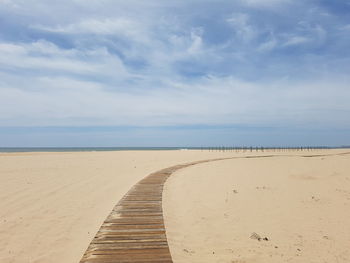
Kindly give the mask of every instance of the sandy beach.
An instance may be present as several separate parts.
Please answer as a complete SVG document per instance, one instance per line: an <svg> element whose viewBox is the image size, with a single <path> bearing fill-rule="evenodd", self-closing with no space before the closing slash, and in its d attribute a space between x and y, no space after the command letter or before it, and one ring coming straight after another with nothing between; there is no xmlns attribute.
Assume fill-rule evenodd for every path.
<svg viewBox="0 0 350 263"><path fill-rule="evenodd" d="M0 153L0 263L25 262L41 263L56 262L79 262L83 254L97 231L114 206L132 186L144 177L153 172L174 165L198 160L230 156L230 153L191 151L181 150L183 151L128 151L106 152L72 152L50 153Z"/></svg>
<svg viewBox="0 0 350 263"><path fill-rule="evenodd" d="M169 245L174 262L227 262L231 263L270 262L350 262L350 222L350 155L323 156L317 157L302 157L297 154L286 156L278 156L266 158L241 158L201 164L179 171L167 180L165 186L163 200L164 213Z"/></svg>
<svg viewBox="0 0 350 263"><path fill-rule="evenodd" d="M173 165L207 159L237 157L233 159L200 164L176 172L166 182L163 194L163 207L168 241L174 262L348 262L350 258L348 246L350 239L348 219L350 215L350 155L338 155L307 158L300 155L313 154L336 154L347 150L334 150L307 152L248 152L244 153L184 150L176 151L71 152L53 153L0 153L0 262L73 262L78 262L102 223L113 207L132 186L150 173ZM265 158L242 158L257 155L279 155Z"/></svg>

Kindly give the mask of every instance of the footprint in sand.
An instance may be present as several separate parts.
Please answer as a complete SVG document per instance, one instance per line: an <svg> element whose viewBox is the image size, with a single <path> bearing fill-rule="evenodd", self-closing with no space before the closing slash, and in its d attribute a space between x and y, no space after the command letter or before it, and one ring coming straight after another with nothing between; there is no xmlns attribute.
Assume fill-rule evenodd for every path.
<svg viewBox="0 0 350 263"><path fill-rule="evenodd" d="M256 189L259 190L269 190L272 188L265 186L257 186Z"/></svg>
<svg viewBox="0 0 350 263"><path fill-rule="evenodd" d="M317 177L311 175L305 174L293 174L295 175L291 175L289 176L295 179L302 180L317 180Z"/></svg>
<svg viewBox="0 0 350 263"><path fill-rule="evenodd" d="M186 249L183 249L183 251L190 254L194 254L196 252L194 251L190 251Z"/></svg>

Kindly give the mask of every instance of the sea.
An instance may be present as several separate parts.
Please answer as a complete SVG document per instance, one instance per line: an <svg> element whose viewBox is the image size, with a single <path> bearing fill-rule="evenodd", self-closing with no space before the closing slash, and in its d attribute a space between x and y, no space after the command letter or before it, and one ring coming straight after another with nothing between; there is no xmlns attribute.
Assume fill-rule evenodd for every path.
<svg viewBox="0 0 350 263"><path fill-rule="evenodd" d="M238 148L227 147L0 147L0 153L5 153L28 152L83 152L106 151L161 151L168 150L166 151L177 150L205 150L203 149L220 151L223 150L229 150L236 149ZM349 149L350 146L313 146L312 149ZM265 150L270 149L284 149L284 147L264 147ZM244 147L244 149L249 150L251 147ZM241 146L237 149L243 149ZM304 150L308 148L304 146ZM253 147L253 150L257 148ZM258 149L262 149L259 146ZM285 148L288 149L293 149L291 148ZM300 148L299 146L295 149Z"/></svg>
<svg viewBox="0 0 350 263"><path fill-rule="evenodd" d="M103 151L136 151L134 150L142 151L146 151L153 150L151 151L166 150L178 150L197 149L201 149L197 147L186 148L180 147L0 147L0 152L4 153L19 152L80 152Z"/></svg>

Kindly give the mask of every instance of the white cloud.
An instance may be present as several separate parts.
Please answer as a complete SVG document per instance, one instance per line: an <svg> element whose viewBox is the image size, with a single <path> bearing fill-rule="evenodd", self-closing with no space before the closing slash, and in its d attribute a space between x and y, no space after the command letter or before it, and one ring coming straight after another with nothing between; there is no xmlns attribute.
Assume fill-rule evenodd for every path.
<svg viewBox="0 0 350 263"><path fill-rule="evenodd" d="M8 7L0 7L2 17L9 16L8 23L15 28L2 33L13 42L0 42L0 125L150 125L181 124L269 124L314 123L320 115L324 116L323 122L332 122L333 109L341 109L338 120L347 121L344 113L349 111L348 100L350 96L345 84L337 79L338 70L348 71L344 61L341 68L325 47L325 54L309 54L299 51L298 47L304 45L311 49L316 44L321 44L333 36L328 22L319 21L316 12L304 17L303 23L298 22L311 4L304 1L274 0L220 1L220 8L213 8L214 1L191 1L167 2L154 0L142 2L134 0L130 1L39 1L29 0L25 1L5 1L21 6L14 11ZM297 2L300 6L297 12L281 8ZM323 80L318 66L323 64L328 76ZM331 61L336 65L334 72L328 69ZM280 8L275 16L270 14L272 8ZM283 48L295 49L292 55ZM286 76L286 81L277 81ZM339 40L339 32L334 41ZM193 5L198 9L193 12ZM292 118L297 113L299 118Z"/></svg>
<svg viewBox="0 0 350 263"><path fill-rule="evenodd" d="M301 22L299 23L300 27L298 30L299 35L297 34L282 34L281 38L284 38L284 42L281 46L295 46L304 44L311 43L314 45L320 45L324 43L326 41L327 37L327 32L323 27L319 25L311 26L307 23Z"/></svg>
<svg viewBox="0 0 350 263"><path fill-rule="evenodd" d="M200 29L196 29L191 31L190 37L192 41L191 45L188 49L188 52L191 54L195 54L201 51L201 50L203 43L201 35L202 34L202 30Z"/></svg>
<svg viewBox="0 0 350 263"><path fill-rule="evenodd" d="M124 76L128 74L121 60L116 56L111 55L105 48L99 48L92 50L81 51L74 49L61 49L52 43L45 41L37 41L37 42L26 44L18 44L0 43L0 67L7 69L17 69L36 70L38 74L46 74L48 70L57 73L79 74L92 76L94 75L108 75L112 76L115 75Z"/></svg>
<svg viewBox="0 0 350 263"><path fill-rule="evenodd" d="M311 40L310 38L302 36L292 36L288 37L288 38L283 45L284 46L292 46L304 44L310 42Z"/></svg>
<svg viewBox="0 0 350 263"><path fill-rule="evenodd" d="M278 41L274 38L273 38L269 40L265 42L264 42L258 46L257 50L260 52L268 52L272 50L276 47L278 46Z"/></svg>
<svg viewBox="0 0 350 263"><path fill-rule="evenodd" d="M121 32L124 33L137 31L138 25L136 22L129 19L123 18L117 18L113 19L107 18L102 20L94 19L87 19L76 23L70 24L63 26L61 25L53 27L49 27L41 25L31 26L34 28L41 29L46 31L64 33L69 33L78 34L82 33L105 34L107 35L119 33Z"/></svg>
<svg viewBox="0 0 350 263"><path fill-rule="evenodd" d="M236 13L226 20L233 28L234 28L235 32L240 39L244 41L249 41L253 39L257 34L257 33L255 29L249 22L250 18L248 14L242 13Z"/></svg>
<svg viewBox="0 0 350 263"><path fill-rule="evenodd" d="M270 8L274 8L288 4L295 2L297 0L291 1L293 0L239 0L243 3L242 4L252 7L257 7Z"/></svg>
<svg viewBox="0 0 350 263"><path fill-rule="evenodd" d="M16 1L10 0L0 0L0 5L6 6L8 8L18 8L18 5L14 2Z"/></svg>
<svg viewBox="0 0 350 263"><path fill-rule="evenodd" d="M143 125L212 124L245 124L268 125L276 122L282 125L321 125L325 118L330 122L334 122L331 117L333 109L350 110L347 99L350 95L345 85L337 84L338 90L342 89L343 98L339 99L329 83L311 84L293 84L283 81L267 84L259 84L252 82L245 82L231 77L221 78L211 76L203 78L194 84L168 80L164 81L164 85L161 89L141 90L135 93L124 90L114 90L105 84L90 82L64 77L31 77L25 80L12 79L2 73L0 85L0 125L20 125L24 126L61 125L69 126L84 125L116 125ZM347 116L343 114L337 117L337 124L346 120ZM30 83L31 88L13 88ZM327 115L320 119L317 114L324 111ZM296 120L295 114L303 113Z"/></svg>
<svg viewBox="0 0 350 263"><path fill-rule="evenodd" d="M350 31L350 24L346 24L348 25L343 25L339 27L339 30L344 31Z"/></svg>
<svg viewBox="0 0 350 263"><path fill-rule="evenodd" d="M149 36L149 32L147 28L148 25L139 21L128 18L119 17L117 18L90 19L84 19L80 21L69 24L50 27L42 25L31 25L31 27L37 29L50 32L72 34L89 34L109 36L117 36L131 39L138 42L146 42L150 41Z"/></svg>

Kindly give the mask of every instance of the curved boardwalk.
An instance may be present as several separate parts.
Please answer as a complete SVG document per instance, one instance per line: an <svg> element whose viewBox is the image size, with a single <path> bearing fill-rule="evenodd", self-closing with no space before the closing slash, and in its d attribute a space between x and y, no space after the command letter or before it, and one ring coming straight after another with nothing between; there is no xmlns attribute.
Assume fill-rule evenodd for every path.
<svg viewBox="0 0 350 263"><path fill-rule="evenodd" d="M173 262L171 256L167 241L162 210L162 196L163 186L168 177L174 172L182 168L201 163L226 159L243 158L253 158L272 157L278 155L263 155L259 156L250 156L222 158L199 161L167 168L151 174L139 182L122 198L109 215L92 241L80 262L81 263L143 263L158 262L168 263ZM305 155L299 157L318 157L324 155ZM340 154L350 154L348 152Z"/></svg>
<svg viewBox="0 0 350 263"><path fill-rule="evenodd" d="M182 168L192 165L220 159L212 159L175 166L161 170L146 177L139 182L122 198L109 215L92 241L80 262L81 263L136 263L157 262L170 263L172 260L167 241L162 210L162 196L163 186L167 178L174 172Z"/></svg>

